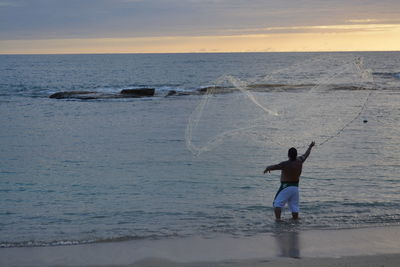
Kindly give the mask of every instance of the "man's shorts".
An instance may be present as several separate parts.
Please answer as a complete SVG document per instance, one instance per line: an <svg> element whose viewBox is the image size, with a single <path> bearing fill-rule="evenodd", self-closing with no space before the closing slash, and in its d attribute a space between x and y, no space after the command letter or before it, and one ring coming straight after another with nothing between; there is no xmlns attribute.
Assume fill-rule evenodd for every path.
<svg viewBox="0 0 400 267"><path fill-rule="evenodd" d="M274 199L273 206L279 208L283 208L288 202L288 206L291 212L298 213L299 211L299 193L298 186L284 183L283 182L277 194Z"/></svg>

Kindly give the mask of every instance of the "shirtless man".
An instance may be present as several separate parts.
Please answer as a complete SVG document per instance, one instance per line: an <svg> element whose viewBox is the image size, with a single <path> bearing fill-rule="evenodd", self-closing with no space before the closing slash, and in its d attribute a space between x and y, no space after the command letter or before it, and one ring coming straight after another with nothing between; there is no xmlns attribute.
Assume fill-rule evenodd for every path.
<svg viewBox="0 0 400 267"><path fill-rule="evenodd" d="M293 147L288 150L288 154L289 160L280 163L276 165L269 166L264 170L264 174L271 171L276 170L281 170L281 185L276 195L273 203L276 220L280 222L281 216L281 211L287 202L289 207L292 213L292 217L294 220L298 219L299 207L299 195L298 186L303 164L310 154L312 147L316 144L313 141L309 146L307 150L303 156L297 157L297 150Z"/></svg>

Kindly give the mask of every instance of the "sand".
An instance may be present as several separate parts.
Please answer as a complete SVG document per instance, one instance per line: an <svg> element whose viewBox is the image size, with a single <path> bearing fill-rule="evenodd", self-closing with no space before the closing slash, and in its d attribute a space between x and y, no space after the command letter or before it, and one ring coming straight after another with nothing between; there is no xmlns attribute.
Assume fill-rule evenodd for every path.
<svg viewBox="0 0 400 267"><path fill-rule="evenodd" d="M400 254L388 254L386 255L362 256L331 258L315 258L293 259L292 258L280 259L249 260L235 261L205 262L180 263L157 259L150 259L138 262L129 266L136 267L153 267L157 266L170 267L225 267L229 266L238 267L287 267L291 266L302 267L319 267L324 266L329 267L338 266L361 267L379 267L383 266L388 267L396 267L400 266Z"/></svg>
<svg viewBox="0 0 400 267"><path fill-rule="evenodd" d="M340 230L322 230L298 231L294 229L261 234L249 237L236 237L220 235L209 238L194 237L157 240L136 240L120 242L50 247L12 248L0 248L0 266L136 266L140 267L161 266L239 266L368 266L400 266L400 227L380 227L378 228L371 228Z"/></svg>

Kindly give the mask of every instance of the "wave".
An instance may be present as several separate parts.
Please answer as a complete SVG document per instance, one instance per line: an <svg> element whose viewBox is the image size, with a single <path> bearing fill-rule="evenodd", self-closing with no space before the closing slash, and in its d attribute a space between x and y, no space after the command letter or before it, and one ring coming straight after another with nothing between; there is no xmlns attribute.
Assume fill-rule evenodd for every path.
<svg viewBox="0 0 400 267"><path fill-rule="evenodd" d="M145 240L161 240L173 238L182 238L192 236L196 236L209 237L215 234L226 234L236 236L251 236L261 233L274 232L276 228L272 217L265 214L272 214L272 207L259 204L260 205L245 205L242 207L235 207L235 205L225 205L215 206L218 210L223 209L215 213L209 214L201 213L191 219L187 218L188 221L194 219L198 220L202 217L206 216L209 223L203 222L188 231L180 229L167 229L164 227L154 231L147 231L141 234L124 235L93 237L90 239L74 239L68 240L64 239L54 240L31 240L15 242L5 241L0 241L0 248L25 247L40 247L67 246L89 244ZM343 229L350 229L383 226L388 226L399 225L400 214L391 212L399 204L387 202L381 203L374 202L366 204L361 202L348 203L346 206L342 202L329 201L316 204L313 202L303 203L303 220L295 226L302 230L328 229L332 230ZM238 218L244 219L243 223L239 223Z"/></svg>
<svg viewBox="0 0 400 267"><path fill-rule="evenodd" d="M214 94L223 94L237 92L239 89L231 85L225 86L215 85L201 86L190 88L185 88L180 86L162 85L153 86L151 85L144 85L140 86L125 86L107 87L85 88L78 86L78 89L72 88L69 90L62 89L62 90L35 87L29 88L25 87L21 88L11 88L0 93L3 96L18 96L38 98L39 97L65 99L92 100L128 98L153 97L172 97L193 95ZM297 92L306 91L315 88L322 91L345 91L378 90L385 90L370 85L346 84L314 84L308 83L302 84L268 83L254 83L252 84L247 84L244 89L254 92ZM139 92L146 89L149 92L136 94L135 91ZM400 73L392 73L389 75L396 75L400 80ZM125 94L122 92L129 92Z"/></svg>
<svg viewBox="0 0 400 267"><path fill-rule="evenodd" d="M209 86L205 87L201 87L196 89L185 89L165 87L157 88L153 88L147 87L143 88L113 89L106 90L102 89L98 90L78 91L62 91L54 93L48 96L49 98L62 99L96 100L101 99L133 98L152 97L166 97L192 95L215 94L223 94L237 92L239 89L232 86ZM323 86L314 84L250 84L245 87L246 90L256 92L273 92L277 91L281 92L302 91L309 90L318 87L319 90L328 91L354 91L377 90L376 88L372 88L360 85L346 85L328 84Z"/></svg>
<svg viewBox="0 0 400 267"><path fill-rule="evenodd" d="M43 247L64 246L79 245L101 243L105 243L118 242L138 240L156 240L170 238L178 237L178 234L163 234L158 234L141 235L133 236L135 235L129 236L121 236L105 238L94 239L80 240L59 240L47 241L33 240L17 242L0 242L0 248L4 248L27 247Z"/></svg>
<svg viewBox="0 0 400 267"><path fill-rule="evenodd" d="M373 72L372 74L376 76L378 76L383 78L387 78L391 79L390 78L398 80L400 80L400 72Z"/></svg>
<svg viewBox="0 0 400 267"><path fill-rule="evenodd" d="M339 84L268 84L262 83L264 84L251 84L243 86L245 90L257 92L272 92L276 91L280 92L301 91L306 91L318 87L319 90L326 91L353 91L378 90L377 88L365 86L365 85ZM211 93L215 94L228 93L233 92L239 90L232 86L209 86L198 89L198 92L203 93Z"/></svg>

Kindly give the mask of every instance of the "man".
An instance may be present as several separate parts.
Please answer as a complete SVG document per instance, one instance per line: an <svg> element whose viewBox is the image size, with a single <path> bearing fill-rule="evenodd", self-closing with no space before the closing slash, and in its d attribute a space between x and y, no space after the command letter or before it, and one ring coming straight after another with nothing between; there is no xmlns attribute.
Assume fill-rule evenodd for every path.
<svg viewBox="0 0 400 267"><path fill-rule="evenodd" d="M299 195L298 186L303 164L310 154L312 147L316 144L313 141L309 146L307 150L303 156L297 157L297 150L293 147L288 150L288 154L289 160L280 163L276 165L269 166L264 170L264 174L271 171L276 170L281 170L281 185L276 195L273 203L275 216L277 221L280 221L281 217L281 211L287 202L289 207L292 213L292 217L294 220L298 219L299 207Z"/></svg>

